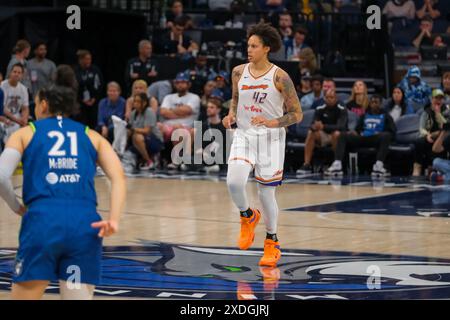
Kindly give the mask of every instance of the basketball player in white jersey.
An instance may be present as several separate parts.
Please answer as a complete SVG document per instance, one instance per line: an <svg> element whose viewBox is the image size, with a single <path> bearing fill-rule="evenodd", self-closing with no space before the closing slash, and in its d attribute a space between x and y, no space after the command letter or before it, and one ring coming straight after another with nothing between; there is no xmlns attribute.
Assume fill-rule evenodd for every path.
<svg viewBox="0 0 450 320"><path fill-rule="evenodd" d="M275 267L281 256L280 246L277 236L278 207L275 196L275 188L282 182L285 150L285 127L301 121L303 117L300 103L293 82L285 71L272 64L268 59L269 52L275 52L280 49L282 41L276 29L268 24L261 23L250 28L248 32L248 57L249 63L235 67L232 72L233 92L229 113L223 120L225 128L230 128L235 122L237 126L234 136L228 163L227 185L233 201L240 211L241 221L241 229L238 243L239 249L246 250L251 246L255 235L254 230L261 216L260 210L254 208L250 208L245 189L249 174L253 169L258 183L258 192L267 233L264 245L264 254L259 263L262 266Z"/></svg>

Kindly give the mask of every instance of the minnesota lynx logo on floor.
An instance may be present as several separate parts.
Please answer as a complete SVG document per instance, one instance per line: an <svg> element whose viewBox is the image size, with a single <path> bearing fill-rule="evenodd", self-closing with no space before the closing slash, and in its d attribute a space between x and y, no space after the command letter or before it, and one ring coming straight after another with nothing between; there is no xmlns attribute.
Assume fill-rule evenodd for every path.
<svg viewBox="0 0 450 320"><path fill-rule="evenodd" d="M143 298L226 299L340 299L439 299L450 298L450 260L417 257L345 252L300 250L283 250L283 256L278 268L262 268L257 265L262 253L261 249L242 251L233 248L193 246L141 241L141 245L131 246L105 247L102 264L102 284L96 288L96 295ZM0 290L10 290L10 283L15 267L15 251L11 249L0 250ZM47 293L59 293L56 282L48 288Z"/></svg>

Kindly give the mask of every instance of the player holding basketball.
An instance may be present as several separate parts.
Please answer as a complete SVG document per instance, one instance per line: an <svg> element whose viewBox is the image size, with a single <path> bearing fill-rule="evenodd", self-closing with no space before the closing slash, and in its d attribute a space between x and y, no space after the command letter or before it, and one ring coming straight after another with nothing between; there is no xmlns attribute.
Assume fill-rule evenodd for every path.
<svg viewBox="0 0 450 320"><path fill-rule="evenodd" d="M275 267L281 255L277 232L278 208L275 196L275 188L282 182L285 150L285 127L301 121L303 117L300 103L293 83L288 74L283 70L268 61L268 52L277 52L281 47L281 39L276 29L267 24L261 23L249 29L248 34L248 57L249 63L235 67L232 72L233 94L228 115L223 119L223 123L226 128L231 128L233 123L237 122L237 129L234 136L228 163L227 185L233 201L240 211L241 221L241 229L238 243L239 249L246 250L251 246L255 235L254 230L259 221L261 214L258 209L250 208L245 189L250 171L255 170L255 177L258 182L258 192L267 233L264 245L264 254L259 263L259 265ZM284 115L283 105L287 109Z"/></svg>
<svg viewBox="0 0 450 320"><path fill-rule="evenodd" d="M126 190L124 174L119 160L109 143L102 136L67 117L74 110L76 97L74 91L66 87L56 86L49 89L41 89L35 99L35 112L38 120L14 133L7 142L5 150L0 157L0 193L12 210L23 216L19 239L19 244L14 271L12 290L12 299L40 299L50 281L59 280L61 299L92 299L94 290L100 279L100 267L102 248L102 237L107 237L118 231L119 220L125 200ZM109 220L102 221L96 210L97 200L94 185L94 179L97 161L111 181L111 203ZM23 200L27 209L19 203L13 190L10 178L21 159L23 163Z"/></svg>

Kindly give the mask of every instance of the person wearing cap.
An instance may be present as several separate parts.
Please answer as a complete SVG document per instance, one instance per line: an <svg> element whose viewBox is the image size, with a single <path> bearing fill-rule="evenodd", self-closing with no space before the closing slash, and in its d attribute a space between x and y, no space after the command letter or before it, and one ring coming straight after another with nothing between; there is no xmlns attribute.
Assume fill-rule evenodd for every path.
<svg viewBox="0 0 450 320"><path fill-rule="evenodd" d="M405 93L405 95L407 102L412 105L415 111L422 109L430 102L431 88L428 84L423 81L421 77L421 73L420 69L416 66L411 66L408 70L405 76L398 86L402 88Z"/></svg>
<svg viewBox="0 0 450 320"><path fill-rule="evenodd" d="M216 85L218 89L220 89L223 93L224 97L224 101L227 101L231 99L231 88L229 85L229 76L228 72L224 71L220 71L219 73L215 75L214 80L216 81Z"/></svg>
<svg viewBox="0 0 450 320"><path fill-rule="evenodd" d="M168 95L164 98L160 107L160 113L161 121L159 125L164 137L165 142L171 141L172 133L177 129L185 129L187 134L192 136L193 132L194 122L198 117L200 110L200 97L196 94L189 92L191 84L188 74L182 72L178 73L174 81L176 93ZM170 169L176 169L179 167L172 162L168 167ZM189 145L187 152L190 152ZM178 143L173 142L174 145Z"/></svg>
<svg viewBox="0 0 450 320"><path fill-rule="evenodd" d="M443 91L439 89L435 89L432 93L431 103L426 106L423 113L421 114L419 132L419 137L415 142L415 158L413 176L420 176L422 173L422 169L430 166L435 155L432 151L432 147L444 125L448 120L443 115L446 107L444 104L444 95Z"/></svg>

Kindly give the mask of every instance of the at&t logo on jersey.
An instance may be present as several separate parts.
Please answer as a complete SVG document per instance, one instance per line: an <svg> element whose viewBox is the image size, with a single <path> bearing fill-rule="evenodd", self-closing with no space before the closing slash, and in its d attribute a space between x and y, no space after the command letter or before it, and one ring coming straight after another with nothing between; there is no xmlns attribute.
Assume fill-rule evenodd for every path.
<svg viewBox="0 0 450 320"><path fill-rule="evenodd" d="M78 183L80 180L80 175L78 174L63 174L58 176L55 172L50 172L46 175L46 179L49 184L54 185L58 183Z"/></svg>

